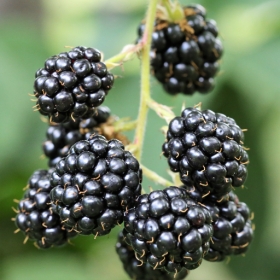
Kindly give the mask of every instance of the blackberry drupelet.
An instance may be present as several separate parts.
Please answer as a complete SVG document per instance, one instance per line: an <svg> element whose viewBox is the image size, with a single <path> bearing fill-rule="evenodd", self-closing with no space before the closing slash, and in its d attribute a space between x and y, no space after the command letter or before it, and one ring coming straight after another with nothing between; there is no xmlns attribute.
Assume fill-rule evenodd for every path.
<svg viewBox="0 0 280 280"><path fill-rule="evenodd" d="M49 116L52 122L59 123L67 122L71 119L81 118L86 119L92 117L94 113L94 109L103 103L108 92L112 88L114 81L114 77L107 69L105 63L101 62L101 52L96 49L79 46L68 52L64 52L51 57L45 61L45 66L36 72L34 86L34 94L38 98L36 108L41 114Z"/></svg>
<svg viewBox="0 0 280 280"><path fill-rule="evenodd" d="M208 110L201 111L195 108L187 108L182 111L181 117L176 117L170 122L166 142L162 145L163 155L168 158L168 162L170 169L174 172L179 172L182 183L192 191L196 191L202 198L209 195L217 201L223 201L225 196L230 192L232 187L239 187L243 185L247 177L248 154L243 146L244 136L243 132L233 119L221 114Z"/></svg>
<svg viewBox="0 0 280 280"><path fill-rule="evenodd" d="M34 246L45 249L54 246L60 246L66 243L68 239L78 235L62 224L58 215L53 212L50 201L50 191L52 188L49 179L49 174L47 170L36 170L30 178L28 184L28 189L25 191L23 199L19 201L18 209L18 213L15 219L15 223L19 230L25 234L26 238L24 244L29 239L35 241Z"/></svg>
<svg viewBox="0 0 280 280"><path fill-rule="evenodd" d="M89 118L84 120L78 118L74 123L73 119L66 123L53 125L50 125L47 131L47 140L43 144L43 150L46 157L49 158L49 167L54 167L58 163L60 159L64 157L68 154L70 147L80 140L85 140L89 138L91 134L95 133L98 134L98 128L101 124L106 122L110 116L110 110L107 106L102 106L97 108L93 116Z"/></svg>
<svg viewBox="0 0 280 280"><path fill-rule="evenodd" d="M129 210L125 213L123 234L128 245L132 246L136 253L136 257L139 261L144 263L148 262L154 269L160 269L164 268L167 272L174 273L178 273L184 268L188 270L195 269L201 264L203 256L208 252L210 246L209 241L213 234L213 228L211 222L211 216L209 211L188 197L186 190L182 188L173 187L169 187L161 191L154 191L149 194L141 195L137 200L135 208Z"/></svg>
<svg viewBox="0 0 280 280"><path fill-rule="evenodd" d="M233 191L230 192L224 195L220 195L211 193L210 194L206 196L202 196L201 192L193 186L192 187L183 185L181 187L185 189L190 197L192 199L196 201L197 202L203 203L206 201L213 204L214 205L218 206L230 200L231 201L235 201L233 200L237 197L236 196Z"/></svg>
<svg viewBox="0 0 280 280"><path fill-rule="evenodd" d="M140 261L136 258L132 247L126 244L124 240L123 232L121 231L118 236L118 241L116 245L116 250L119 257L123 265L124 269L131 279L138 280L181 280L185 278L188 274L188 270L183 269L178 273L175 276L174 273L168 273L163 269L154 269L147 263L143 264L139 266Z"/></svg>
<svg viewBox="0 0 280 280"><path fill-rule="evenodd" d="M141 194L141 187L142 173L138 162L134 156L129 152L124 150L124 145L119 141L115 139L107 141L105 137L100 135L93 135L87 140L79 141L70 148L69 155L58 162L56 168L51 177L51 185L54 187L51 192L51 199L57 206L56 210L59 214L63 224L79 233L85 235L93 234L97 236L102 236L108 234L112 228L123 222L124 211L128 208L134 207L136 198Z"/></svg>
<svg viewBox="0 0 280 280"><path fill-rule="evenodd" d="M175 23L170 23L165 18L161 19L160 16L156 19L154 31L152 35L152 50L150 54L152 72L157 80L162 83L166 92L173 95L180 93L188 95L192 94L196 91L203 93L211 92L215 85L214 78L219 70L220 63L219 62L223 52L223 47L218 35L218 29L215 21L206 19L206 10L200 5L191 5L184 8L185 18ZM138 37L137 42L141 42L144 31L145 24L141 24L138 29Z"/></svg>
<svg viewBox="0 0 280 280"><path fill-rule="evenodd" d="M248 207L245 203L239 201L236 195L231 193L229 201L223 203L218 205L218 206L211 202L207 201L203 202L210 212L212 217L214 231L212 240L208 254L203 258L208 261L215 262L224 260L227 256L234 255L239 255L245 253L248 249L251 242L253 238L253 227L252 223L250 219L250 211Z"/></svg>

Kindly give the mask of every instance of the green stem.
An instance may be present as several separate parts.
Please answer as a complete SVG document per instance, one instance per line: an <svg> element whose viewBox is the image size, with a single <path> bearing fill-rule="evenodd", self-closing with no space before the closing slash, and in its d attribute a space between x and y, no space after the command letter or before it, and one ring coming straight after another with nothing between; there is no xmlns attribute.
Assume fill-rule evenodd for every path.
<svg viewBox="0 0 280 280"><path fill-rule="evenodd" d="M141 159L141 154L144 138L146 122L148 110L147 101L150 97L150 58L149 54L150 54L152 35L154 22L156 14L158 0L150 0L146 21L145 29L142 40L143 47L142 50L142 54L141 77L141 96L139 112L138 119L138 125L136 130L134 143L139 147L135 153L135 156L140 163Z"/></svg>
<svg viewBox="0 0 280 280"><path fill-rule="evenodd" d="M116 132L125 131L129 131L135 129L137 126L138 122L136 119L135 121L125 122L116 122L112 125L114 125L114 131Z"/></svg>
<svg viewBox="0 0 280 280"><path fill-rule="evenodd" d="M123 60L127 54L126 52L122 52L124 53L120 53L116 55L105 61L105 64L114 63L116 63Z"/></svg>
<svg viewBox="0 0 280 280"><path fill-rule="evenodd" d="M152 171L145 167L146 166L141 165L142 170L144 175L149 179L165 187L173 186L174 184L171 182L163 178L156 173Z"/></svg>
<svg viewBox="0 0 280 280"><path fill-rule="evenodd" d="M169 17L171 20L175 20L173 18L173 12L171 6L170 0L162 0L162 5L165 7Z"/></svg>
<svg viewBox="0 0 280 280"><path fill-rule="evenodd" d="M136 154L134 153L136 152L138 148L137 145L133 144L128 144L130 145L125 146L125 150L126 150L132 153L132 154Z"/></svg>
<svg viewBox="0 0 280 280"><path fill-rule="evenodd" d="M142 48L142 44L140 43L136 45L129 45L125 46L123 50L118 54L106 60L105 63L108 69L109 70L119 65L117 64L120 63L125 62L134 58L135 53L138 53Z"/></svg>
<svg viewBox="0 0 280 280"><path fill-rule="evenodd" d="M162 118L166 120L167 124L175 117L175 115L171 109L167 106L160 104L155 101L150 97L146 100L146 102L149 108L153 110Z"/></svg>
<svg viewBox="0 0 280 280"><path fill-rule="evenodd" d="M168 16L170 21L173 22L179 21L183 19L184 19L184 11L182 7L178 1L176 0L173 2L170 0L162 0L162 7L163 5Z"/></svg>

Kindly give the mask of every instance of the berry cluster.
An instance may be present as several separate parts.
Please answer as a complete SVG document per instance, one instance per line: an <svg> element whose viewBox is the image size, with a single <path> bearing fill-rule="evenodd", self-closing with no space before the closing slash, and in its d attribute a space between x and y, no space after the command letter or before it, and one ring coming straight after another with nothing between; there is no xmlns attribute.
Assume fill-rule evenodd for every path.
<svg viewBox="0 0 280 280"><path fill-rule="evenodd" d="M107 235L116 226L124 222L124 229L119 233L116 249L126 271L131 278L137 280L183 280L191 270L198 268L204 259L211 262L221 261L230 255L238 255L246 252L253 238L253 227L248 206L240 201L231 188L243 186L247 176L248 155L244 146L244 133L233 119L210 110L199 111L196 107L183 109L181 116L171 120L162 149L171 171L179 173L183 187L172 186L142 195L142 170L138 161L124 146L130 142L119 131L137 128L135 142L129 147L140 155L142 142L137 136L143 133L146 116L139 115L138 121L127 123L114 124L115 118L111 117L109 107L100 107L114 82L114 76L107 71L106 63L101 62L101 52L92 48L78 47L45 60L45 66L37 71L34 86L34 93L37 99L36 110L50 118L47 139L43 144L44 153L49 159L49 170L36 170L30 179L23 198L19 203L15 220L17 231L21 231L40 248L46 248L63 245L69 239L79 234L101 236ZM214 88L214 78L219 68L219 63L223 50L215 20L206 20L206 10L197 4L182 8L168 0L158 9L152 37L152 50L150 55L153 74L169 94L191 94L197 91L205 94ZM166 180L145 168L146 176L170 186ZM140 111L148 105L149 89L146 95L142 95ZM179 20L175 20L176 9L168 9L168 5L179 8L184 14ZM131 54L130 49L113 58L128 60ZM140 24L138 32L138 43L142 40L145 24ZM153 109L160 107L163 117L167 107L151 101ZM115 64L109 59L108 64Z"/></svg>
<svg viewBox="0 0 280 280"><path fill-rule="evenodd" d="M181 181L184 185L192 187L198 191L202 197L206 196L210 194L215 197L216 200L220 200L231 191L232 186L239 187L243 185L247 177L248 154L243 146L244 136L243 132L233 119L221 114L208 110L201 111L196 108L187 108L182 111L181 117L176 117L170 122L166 141L162 147L164 156L168 158L168 163L172 172L179 172Z"/></svg>
<svg viewBox="0 0 280 280"><path fill-rule="evenodd" d="M154 269L147 263L146 263L139 267L139 261L136 257L132 247L126 244L122 231L118 235L118 240L116 246L116 250L119 257L123 265L124 269L130 277L131 279L138 280L182 280L188 275L188 270L185 269L174 275L174 273L168 273L163 269Z"/></svg>
<svg viewBox="0 0 280 280"><path fill-rule="evenodd" d="M232 255L239 255L245 253L248 249L253 237L253 227L250 218L250 211L247 205L243 202L239 202L238 197L231 192L231 195L229 196L229 200L217 206L211 202L205 201L205 205L210 212L212 217L214 231L212 240L208 254L204 258L205 260L213 262L216 261L221 261L225 259L225 257Z"/></svg>
<svg viewBox="0 0 280 280"><path fill-rule="evenodd" d="M210 244L210 248L208 253L203 259L214 262L215 261L223 261L227 256L234 255L239 255L245 253L248 249L253 237L253 232L254 226L251 221L253 214L244 202L240 202L236 194L232 190L228 195L223 196L221 200L217 201L214 195L210 195L204 198L202 198L199 192L187 186L180 186L185 189L193 200L202 204L210 211L212 219L212 224L214 229L212 241Z"/></svg>
<svg viewBox="0 0 280 280"><path fill-rule="evenodd" d="M188 95L193 94L196 90L203 94L213 90L215 83L213 78L217 73L219 69L219 64L218 60L222 57L223 47L221 41L217 38L218 34L218 29L215 21L206 19L206 9L200 5L191 5L184 8L185 18L175 23L171 23L165 19L157 18L155 24L155 30L152 35L152 50L150 55L151 61L152 72L157 80L163 84L164 90L170 94L182 93ZM146 24L141 24L138 29L138 38L137 42L141 41Z"/></svg>
<svg viewBox="0 0 280 280"><path fill-rule="evenodd" d="M97 135L93 135L87 140L79 141L70 148L68 156L62 159L57 163L56 168L51 177L51 184L53 188L51 192L51 200L56 206L55 212L59 213L61 219L66 226L72 228L79 233L85 235L93 234L100 236L108 234L112 228L123 222L123 212L129 208L134 207L135 200L141 193L141 186L142 174L138 162L130 152L124 150L124 145L116 139L108 141L104 136Z"/></svg>
<svg viewBox="0 0 280 280"><path fill-rule="evenodd" d="M77 235L77 234L62 224L58 215L52 211L50 196L50 192L52 188L50 184L49 175L50 175L47 170L38 170L33 173L28 182L28 187L18 205L18 213L15 219L15 223L19 230L23 232L26 236L25 242L29 239L34 240L37 247L45 249L54 246L60 246L66 243L68 239L72 238Z"/></svg>
<svg viewBox="0 0 280 280"><path fill-rule="evenodd" d="M89 138L91 134L98 133L97 129L100 124L104 123L109 119L110 115L110 108L103 106L98 107L94 115L90 118L84 120L78 119L75 121L71 120L66 123L51 125L49 126L46 134L47 140L43 144L43 150L46 157L49 158L49 167L54 167L58 163L60 159L64 157L68 154L70 147L80 140L85 140Z"/></svg>
<svg viewBox="0 0 280 280"><path fill-rule="evenodd" d="M73 119L80 118L86 119L94 116L94 108L99 106L103 103L108 91L112 88L114 81L114 76L107 71L107 67L101 60L101 52L93 48L88 48L80 46L75 48L68 52L63 52L58 55L52 56L45 61L45 66L36 72L34 86L34 93L37 99L36 109L43 115L50 116L51 121L57 123L61 123L69 121L70 117Z"/></svg>
<svg viewBox="0 0 280 280"><path fill-rule="evenodd" d="M132 246L136 253L136 257L140 262L144 263L148 262L154 269L160 269L164 268L167 272L173 273L177 273L184 269L191 270L200 266L202 259L208 252L210 245L209 241L213 234L213 230L210 212L205 208L189 198L186 191L182 188L173 187L169 187L161 191L154 191L149 194L141 195L137 200L135 208L131 209L125 214L123 234L128 245Z"/></svg>

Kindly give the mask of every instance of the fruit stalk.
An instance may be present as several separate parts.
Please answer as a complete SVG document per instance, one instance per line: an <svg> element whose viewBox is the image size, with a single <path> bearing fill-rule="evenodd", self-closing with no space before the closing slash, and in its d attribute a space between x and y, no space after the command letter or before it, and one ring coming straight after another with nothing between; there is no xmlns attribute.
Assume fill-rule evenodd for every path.
<svg viewBox="0 0 280 280"><path fill-rule="evenodd" d="M152 181L165 187L173 186L174 184L171 182L158 175L158 174L142 165L141 166L142 170L144 175L149 179Z"/></svg>
<svg viewBox="0 0 280 280"><path fill-rule="evenodd" d="M126 122L119 120L121 121L118 121L113 124L114 126L114 132L128 131L133 130L137 127L137 120Z"/></svg>
<svg viewBox="0 0 280 280"><path fill-rule="evenodd" d="M121 65L122 63L130 60L134 58L135 53L139 53L140 52L142 48L142 44L139 44L135 45L128 45L124 47L122 51L118 54L106 60L105 63L107 67L109 70Z"/></svg>
<svg viewBox="0 0 280 280"><path fill-rule="evenodd" d="M165 6L167 12L171 20L173 19L173 14L171 6L170 0L162 0L162 5Z"/></svg>
<svg viewBox="0 0 280 280"><path fill-rule="evenodd" d="M138 119L138 124L135 135L135 143L138 147L137 151L135 152L135 156L140 162L143 143L145 131L146 122L148 110L147 100L149 100L150 96L150 59L149 55L151 47L152 34L153 30L153 26L156 14L158 0L150 0L148 11L146 19L146 24L145 29L142 40L143 47L142 48L142 54L141 77L141 95L139 112Z"/></svg>
<svg viewBox="0 0 280 280"><path fill-rule="evenodd" d="M165 9L165 12L168 16L168 20L171 22L179 21L183 19L184 17L184 12L182 8L180 3L179 2L175 0L174 2L170 0L162 0L162 7L166 8Z"/></svg>
<svg viewBox="0 0 280 280"><path fill-rule="evenodd" d="M175 118L175 114L173 112L170 107L160 104L155 101L150 97L146 100L146 101L149 108L155 111L159 117L160 117L166 120L167 124L174 118Z"/></svg>

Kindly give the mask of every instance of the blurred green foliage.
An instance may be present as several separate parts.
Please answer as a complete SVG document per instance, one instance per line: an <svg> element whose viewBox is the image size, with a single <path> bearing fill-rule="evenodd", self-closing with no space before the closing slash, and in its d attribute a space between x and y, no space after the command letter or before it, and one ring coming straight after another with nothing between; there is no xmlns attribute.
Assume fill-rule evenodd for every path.
<svg viewBox="0 0 280 280"><path fill-rule="evenodd" d="M38 113L31 112L32 103L27 93L32 91L35 70L43 66L45 58L64 50L65 45L75 46L82 45L92 46L102 50L107 58L119 52L125 44L134 43L137 25L144 15L148 0L71 0L14 0L0 2L0 62L0 93L1 99L0 108L1 129L0 148L1 152L0 169L1 186L0 193L0 279L4 280L91 279L115 280L128 279L123 270L114 249L115 239L119 229L114 229L109 238L79 237L74 240L75 245L46 251L38 250L29 242L24 247L22 234L13 235L15 227L10 220L14 215L11 209L13 198L21 198L22 190L28 178L35 169L48 167L46 161L40 159L41 152L41 144L44 139L47 125L41 121ZM152 97L158 102L174 107L175 112L179 114L183 101L189 107L201 101L204 107L232 116L242 128L248 128L245 145L251 148L250 153L249 177L246 183L246 189L237 191L241 200L245 200L255 213L256 232L254 242L246 257L232 257L229 264L223 263L215 264L204 262L202 267L191 273L188 279L227 280L279 279L280 244L279 240L280 224L279 182L280 150L279 140L280 134L280 97L280 68L280 2L263 0L210 0L198 1L208 9L208 18L214 18L218 23L223 38L225 49L221 74L217 79L216 89L208 95L195 94L191 97L173 97L164 93L156 81L152 79ZM139 78L139 59L135 60L124 65L125 71L113 70L124 77L116 81L114 88L107 97L105 104L111 108L113 114L123 117L129 116L135 119L138 112L140 83ZM150 111L143 155L143 163L168 179L166 160L159 157L164 138L159 129L165 123ZM147 191L149 186L159 188L145 179L143 186ZM190 3L182 0L182 4Z"/></svg>

